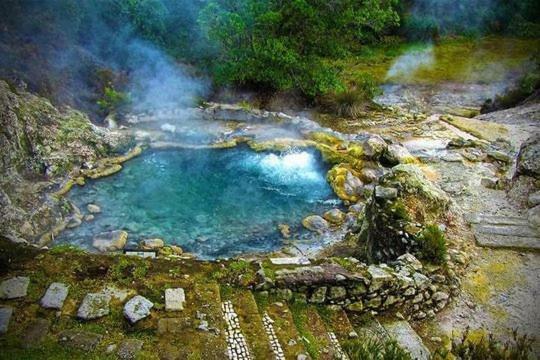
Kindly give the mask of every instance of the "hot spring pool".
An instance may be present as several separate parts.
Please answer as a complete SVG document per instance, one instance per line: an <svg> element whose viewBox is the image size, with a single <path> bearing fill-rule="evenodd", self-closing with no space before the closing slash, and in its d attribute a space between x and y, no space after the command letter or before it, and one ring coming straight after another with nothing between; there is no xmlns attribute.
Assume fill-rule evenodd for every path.
<svg viewBox="0 0 540 360"><path fill-rule="evenodd" d="M272 251L280 248L283 241L278 229L278 224L288 224L297 238L307 238L315 236L302 229L301 220L309 214L320 214L336 205L338 201L325 178L328 169L316 151L301 151L282 154L254 152L244 147L222 150L180 150L151 152L129 161L121 172L113 176L89 182L83 187L74 188L68 196L84 213L89 202L101 206L101 213L95 215L95 219L62 233L57 243L68 243L92 250L92 239L95 234L106 231L123 229L129 233L128 243L134 245L144 238L162 238L166 243L179 245L186 251L206 259L235 256L244 253Z"/></svg>

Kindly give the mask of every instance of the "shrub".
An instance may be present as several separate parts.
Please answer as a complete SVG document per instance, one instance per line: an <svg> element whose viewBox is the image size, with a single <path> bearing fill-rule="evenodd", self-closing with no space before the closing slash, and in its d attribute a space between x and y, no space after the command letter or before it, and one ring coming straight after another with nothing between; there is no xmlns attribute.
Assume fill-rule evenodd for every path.
<svg viewBox="0 0 540 360"><path fill-rule="evenodd" d="M361 340L356 339L348 341L344 345L344 349L351 359L360 360L411 360L411 356L403 349L399 346L395 340L385 341L379 341L375 339Z"/></svg>
<svg viewBox="0 0 540 360"><path fill-rule="evenodd" d="M418 256L422 259L436 264L440 264L444 263L447 251L446 240L443 231L436 225L427 225L419 234L416 239L418 244Z"/></svg>
<svg viewBox="0 0 540 360"><path fill-rule="evenodd" d="M326 109L334 112L339 116L357 118L366 107L373 105L373 98L381 93L379 86L371 74L363 72L355 76L351 82L349 88L336 93L331 94L321 97L320 103Z"/></svg>
<svg viewBox="0 0 540 360"><path fill-rule="evenodd" d="M101 109L105 112L109 113L128 103L129 101L129 94L115 90L112 86L106 86L103 91L102 98L97 101L97 103Z"/></svg>
<svg viewBox="0 0 540 360"><path fill-rule="evenodd" d="M469 328L459 337L452 339L450 350L438 350L434 353L433 358L435 360L454 358L466 360L482 360L486 359L501 360L523 360L530 359L531 357L533 339L525 335L519 335L514 329L512 339L504 343L494 339L493 334L487 336L483 336L478 340L474 340L470 335Z"/></svg>

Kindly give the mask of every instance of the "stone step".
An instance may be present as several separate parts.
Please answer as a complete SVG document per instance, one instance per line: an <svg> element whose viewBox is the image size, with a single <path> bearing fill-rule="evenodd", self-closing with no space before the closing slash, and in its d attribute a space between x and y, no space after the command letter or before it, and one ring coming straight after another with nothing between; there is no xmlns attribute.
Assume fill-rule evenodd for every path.
<svg viewBox="0 0 540 360"><path fill-rule="evenodd" d="M234 289L222 291L223 297L222 301L231 301L240 323L240 328L246 339L251 355L253 359L273 359L275 358L271 348L270 341L263 325L262 316L259 311L256 301L251 291L242 289Z"/></svg>
<svg viewBox="0 0 540 360"><path fill-rule="evenodd" d="M412 358L418 360L429 360L431 355L429 351L418 334L414 330L407 321L391 321L393 322L384 323L383 326L388 333L389 337L395 339L400 346L405 350L409 352Z"/></svg>
<svg viewBox="0 0 540 360"><path fill-rule="evenodd" d="M164 359L180 359L189 358L195 354L200 354L200 359L225 359L227 352L227 344L225 338L225 325L221 308L221 302L219 285L215 282L204 283L196 282L190 287L182 286L185 290L185 298L184 309L179 311L163 311L158 322L158 329L160 357Z"/></svg>
<svg viewBox="0 0 540 360"><path fill-rule="evenodd" d="M474 233L489 234L506 236L517 237L539 237L540 235L536 230L528 226L518 225L504 225L482 224L476 224L472 226Z"/></svg>
<svg viewBox="0 0 540 360"><path fill-rule="evenodd" d="M494 234L476 233L475 231L475 237L478 244L479 245L484 247L497 248L523 249L524 250L536 250L540 249L540 237L523 237Z"/></svg>
<svg viewBox="0 0 540 360"><path fill-rule="evenodd" d="M297 330L290 310L287 304L283 302L272 302L265 304L258 303L260 311L267 314L273 321L272 325L284 353L286 359L297 359L299 355L308 355L302 340Z"/></svg>
<svg viewBox="0 0 540 360"><path fill-rule="evenodd" d="M526 217L504 216L483 214L481 213L472 213L474 214L469 214L465 217L470 224L481 224L504 225L528 226L528 221Z"/></svg>
<svg viewBox="0 0 540 360"><path fill-rule="evenodd" d="M361 341L367 341L371 339L379 341L384 341L388 340L388 336L387 332L377 319L373 316L371 314L365 313L360 314L356 313L348 313L349 320L354 329L358 335L358 339Z"/></svg>
<svg viewBox="0 0 540 360"><path fill-rule="evenodd" d="M311 357L315 359L328 360L335 359L337 355L332 340L329 336L329 333L323 320L319 314L316 307L298 302L290 305L291 310L296 327L307 351Z"/></svg>

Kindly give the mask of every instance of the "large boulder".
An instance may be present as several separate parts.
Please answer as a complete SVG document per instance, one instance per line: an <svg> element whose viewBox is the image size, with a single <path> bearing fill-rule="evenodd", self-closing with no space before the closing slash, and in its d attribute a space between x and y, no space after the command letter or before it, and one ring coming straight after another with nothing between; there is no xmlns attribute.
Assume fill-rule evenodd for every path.
<svg viewBox="0 0 540 360"><path fill-rule="evenodd" d="M356 171L347 165L340 164L333 167L327 174L327 179L337 196L346 202L355 203L360 199L363 191L363 183L360 179L360 174Z"/></svg>
<svg viewBox="0 0 540 360"><path fill-rule="evenodd" d="M108 252L122 250L125 246L127 242L128 234L126 231L120 230L116 230L97 234L93 239L93 247L102 252Z"/></svg>
<svg viewBox="0 0 540 360"><path fill-rule="evenodd" d="M526 175L534 177L540 180L540 131L531 136L522 144L518 155L516 173L518 175Z"/></svg>
<svg viewBox="0 0 540 360"><path fill-rule="evenodd" d="M313 232L317 232L317 233L321 234L328 230L329 226L329 224L325 219L320 216L316 215L312 215L303 219L302 223L305 228Z"/></svg>

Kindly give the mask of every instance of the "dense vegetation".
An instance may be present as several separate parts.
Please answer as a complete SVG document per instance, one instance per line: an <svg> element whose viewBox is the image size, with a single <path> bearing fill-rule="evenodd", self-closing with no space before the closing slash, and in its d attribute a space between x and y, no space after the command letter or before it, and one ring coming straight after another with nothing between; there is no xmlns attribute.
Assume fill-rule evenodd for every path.
<svg viewBox="0 0 540 360"><path fill-rule="evenodd" d="M354 104L359 97L371 97L376 93L372 78L363 75L344 83L338 60L366 55L365 47L388 43L388 39L402 38L432 40L444 36L459 34L468 36L490 33L510 33L521 36L537 37L539 33L540 4L533 0L476 0L472 1L458 0L336 0L331 2L320 0L245 0L241 1L221 0L90 0L86 1L68 0L59 1L5 0L0 3L0 49L4 55L0 60L0 77L24 79L33 89L62 102L74 104L92 112L106 112L125 98L114 91L124 88L136 62L133 49L143 43L165 52L180 63L195 65L190 71L207 74L219 85L232 84L273 91L294 90L311 99L317 98L324 103L324 95L333 94L331 105L346 113L356 113Z"/></svg>

